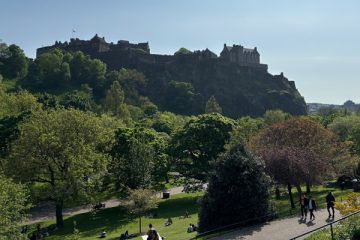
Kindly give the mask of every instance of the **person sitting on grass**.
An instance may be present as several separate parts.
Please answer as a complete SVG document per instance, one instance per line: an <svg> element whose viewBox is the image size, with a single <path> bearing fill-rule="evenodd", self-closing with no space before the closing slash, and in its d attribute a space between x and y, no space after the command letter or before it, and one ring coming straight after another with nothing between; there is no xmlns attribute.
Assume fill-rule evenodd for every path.
<svg viewBox="0 0 360 240"><path fill-rule="evenodd" d="M194 225L190 224L187 230L188 233L190 233L194 231L193 226Z"/></svg>
<svg viewBox="0 0 360 240"><path fill-rule="evenodd" d="M104 228L100 234L100 238L105 238L107 234Z"/></svg>
<svg viewBox="0 0 360 240"><path fill-rule="evenodd" d="M128 232L128 229L125 233L121 234L120 239L121 240L125 240L130 238L130 236Z"/></svg>
<svg viewBox="0 0 360 240"><path fill-rule="evenodd" d="M193 231L197 231L198 228L193 224L192 223L192 227Z"/></svg>
<svg viewBox="0 0 360 240"><path fill-rule="evenodd" d="M167 223L166 221L165 226L169 226L173 224L173 222L171 218L168 218Z"/></svg>

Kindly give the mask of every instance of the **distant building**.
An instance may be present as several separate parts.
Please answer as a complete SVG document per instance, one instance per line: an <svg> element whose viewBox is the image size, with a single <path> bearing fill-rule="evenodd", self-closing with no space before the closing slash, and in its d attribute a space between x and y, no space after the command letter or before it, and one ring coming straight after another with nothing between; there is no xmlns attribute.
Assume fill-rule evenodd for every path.
<svg viewBox="0 0 360 240"><path fill-rule="evenodd" d="M198 61L207 60L232 63L242 66L256 68L260 70L267 71L267 64L260 64L260 55L256 47L253 49L245 48L240 45L227 46L224 43L224 48L220 54L220 57L208 49L195 51L189 54L183 54L178 56L170 55L151 54L148 42L144 43L133 44L126 40L119 40L116 44L112 43L107 43L103 37L100 37L96 34L91 40L70 39L70 42L64 42L64 43L56 41L54 45L40 48L37 49L37 56L50 51L56 48L67 51L81 51L89 55L94 58L97 58L105 62L110 68L129 67L135 67L139 64L143 63L150 64L165 64L180 58L191 61Z"/></svg>

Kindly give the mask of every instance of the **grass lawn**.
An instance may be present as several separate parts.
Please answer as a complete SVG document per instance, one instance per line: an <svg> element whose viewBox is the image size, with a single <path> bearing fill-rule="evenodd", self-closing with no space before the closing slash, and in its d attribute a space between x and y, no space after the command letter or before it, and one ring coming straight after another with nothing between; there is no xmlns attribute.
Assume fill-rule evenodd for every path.
<svg viewBox="0 0 360 240"><path fill-rule="evenodd" d="M273 200L275 205L275 209L277 212L279 218L282 218L300 214L299 201L299 195L294 187L292 190L294 202L296 207L295 209L291 209L289 197L286 189L281 189L281 198L277 201L273 196ZM335 197L336 201L342 201L353 189L348 189L342 190L337 187L335 183L331 183L330 186L325 187L323 186L319 186L311 188L311 195L317 202L319 208L326 208L326 203L325 198L329 191L331 191ZM307 189L303 186L302 189L304 191Z"/></svg>
<svg viewBox="0 0 360 240"><path fill-rule="evenodd" d="M198 219L197 215L198 209L198 201L201 197L201 193L195 194L180 194L172 196L171 199L165 200L160 200L158 209L152 212L158 213L158 218L154 219L142 218L142 232L146 232L148 228L148 224L152 223L153 225L161 235L167 237L167 239L178 240L190 239L196 235L196 233L187 233L187 228L190 223L197 224ZM137 233L139 230L139 224L138 219L131 219L123 207L115 207L117 208L104 209L95 214L93 213L87 213L65 218L65 228L51 233L52 236L45 238L51 240L62 240L67 236L71 234L73 230L73 223L75 220L80 233L81 239L98 239L100 232L104 229L108 233L108 237L105 239L118 239L119 235L127 230L131 233ZM170 216L173 221L173 225L166 227L163 225ZM186 210L192 218L182 219L178 218L184 214ZM51 221L50 222L46 222L41 225L42 228L55 222ZM140 237L133 239L141 239Z"/></svg>
<svg viewBox="0 0 360 240"><path fill-rule="evenodd" d="M186 231L189 224L192 223L197 225L198 219L198 201L204 193L187 194L184 193L171 196L171 199L164 200L160 200L158 210L152 211L157 213L159 217L155 219L142 218L142 232L146 233L148 224L151 222L161 235L173 240L185 240L195 237L196 233L187 233ZM76 221L81 234L81 239L98 239L99 234L104 228L108 235L107 239L117 239L121 234L127 230L131 233L137 233L139 229L138 219L131 219L124 208L120 207L102 210L97 213L87 213L65 218L65 228L53 233L46 239L53 240L59 240L71 234L73 230L73 222ZM293 192L296 209L291 209L286 189L281 189L281 197L278 201L273 197L274 205L279 217L282 218L299 214L298 201L299 197L294 187ZM320 208L325 207L325 197L328 191L332 191L337 201L341 201L352 189L342 191L335 186L325 187L324 186L313 187L311 195L316 199ZM174 224L168 227L163 226L169 216L173 219ZM178 219L183 215L187 210L192 217L187 219ZM55 223L53 220L40 225L44 227ZM139 237L133 239L142 239Z"/></svg>

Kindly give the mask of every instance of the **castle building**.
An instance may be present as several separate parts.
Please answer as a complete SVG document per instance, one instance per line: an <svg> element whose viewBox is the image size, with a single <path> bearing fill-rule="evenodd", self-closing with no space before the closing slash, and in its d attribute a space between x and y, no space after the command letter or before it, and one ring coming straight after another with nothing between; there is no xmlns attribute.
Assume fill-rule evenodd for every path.
<svg viewBox="0 0 360 240"><path fill-rule="evenodd" d="M253 49L245 48L240 45L227 46L226 43L219 57L208 49L200 51L195 51L190 54L183 55L183 56L151 54L148 42L135 44L125 40L119 40L116 44L106 42L104 37L99 37L97 34L89 40L81 40L77 38L70 39L70 42L64 42L64 43L56 41L54 45L40 48L37 49L37 56L50 51L56 48L67 51L81 51L89 55L94 58L97 58L105 62L110 68L129 67L135 67L139 64L143 63L152 64L165 64L178 59L188 59L194 61L200 61L207 60L232 63L240 66L256 68L267 72L267 64L260 64L260 55L256 47Z"/></svg>

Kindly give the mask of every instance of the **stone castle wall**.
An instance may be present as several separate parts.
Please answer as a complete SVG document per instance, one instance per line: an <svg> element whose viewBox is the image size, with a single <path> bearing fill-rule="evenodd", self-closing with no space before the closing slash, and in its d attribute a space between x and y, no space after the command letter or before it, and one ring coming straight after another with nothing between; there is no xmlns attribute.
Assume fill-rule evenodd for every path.
<svg viewBox="0 0 360 240"><path fill-rule="evenodd" d="M196 51L189 54L167 55L151 54L148 43L142 43L134 44L124 40L120 40L116 44L112 43L107 43L104 38L101 38L96 35L90 40L71 39L70 42L55 42L55 45L39 48L37 50L37 56L50 51L56 48L67 51L81 51L89 55L93 58L98 58L108 65L109 69L128 68L137 68L138 65L154 65L165 66L174 62L180 62L187 61L194 64L206 60L216 61L224 63L232 63L242 66L256 68L260 70L267 71L267 64L260 64L260 56L256 49L246 49L239 45L233 45L230 50L224 44L224 49L219 57L208 49L201 51Z"/></svg>

